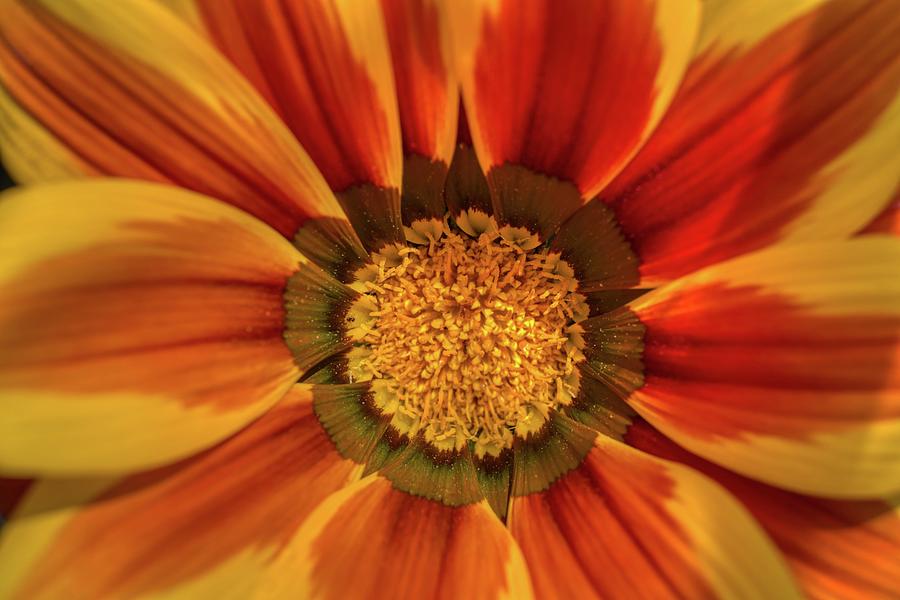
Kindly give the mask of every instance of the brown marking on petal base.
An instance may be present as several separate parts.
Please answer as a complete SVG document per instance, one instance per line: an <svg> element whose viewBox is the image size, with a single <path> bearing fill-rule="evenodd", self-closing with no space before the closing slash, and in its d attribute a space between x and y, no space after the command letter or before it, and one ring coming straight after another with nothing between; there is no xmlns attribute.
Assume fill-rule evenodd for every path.
<svg viewBox="0 0 900 600"><path fill-rule="evenodd" d="M585 292L586 300L590 310L589 317L601 316L623 306L635 299L650 291L650 289L611 289L609 290L600 290L593 292Z"/></svg>
<svg viewBox="0 0 900 600"><path fill-rule="evenodd" d="M294 235L293 243L304 255L340 282L347 283L352 281L354 273L368 261L368 255L350 224L344 219L321 217L307 220Z"/></svg>
<svg viewBox="0 0 900 600"><path fill-rule="evenodd" d="M542 429L526 439L517 439L513 448L514 455L511 487L510 496L525 496L545 490L561 477L580 466L592 447L597 434L586 427L556 411L544 425Z"/></svg>
<svg viewBox="0 0 900 600"><path fill-rule="evenodd" d="M394 488L412 495L428 499L450 507L469 505L481 501L483 497L476 474L472 454L467 447L459 451L437 450L420 436L413 440L407 440L404 448L391 456L379 469L379 473L391 482Z"/></svg>
<svg viewBox="0 0 900 600"><path fill-rule="evenodd" d="M620 399L627 399L632 392L643 384L646 368L643 361L645 326L631 308L624 306L606 314L588 319L582 322L586 361L583 366L584 373L601 382Z"/></svg>
<svg viewBox="0 0 900 600"><path fill-rule="evenodd" d="M417 220L442 220L446 212L446 206L444 202L444 189L448 171L448 165L442 161L430 159L424 156L415 154L408 154L404 160L404 167L401 206L403 222L407 227Z"/></svg>
<svg viewBox="0 0 900 600"><path fill-rule="evenodd" d="M575 212L559 229L551 244L551 249L560 254L573 268L579 281L579 288L583 293L635 287L640 279L639 269L640 262L630 244L625 238L611 209L601 202L594 200Z"/></svg>
<svg viewBox="0 0 900 600"><path fill-rule="evenodd" d="M593 377L588 373L586 368L582 365L579 390L579 394L570 406L565 407L563 411L565 415L597 432L612 438L621 440L627 428L636 413L627 405L616 391L607 384Z"/></svg>
<svg viewBox="0 0 900 600"><path fill-rule="evenodd" d="M304 371L324 360L350 347L351 342L346 333L346 313L359 295L348 287L333 279L316 266L309 264L303 266L287 280L283 297L284 307L283 336L294 357L296 364Z"/></svg>
<svg viewBox="0 0 900 600"><path fill-rule="evenodd" d="M497 456L486 455L481 457L476 456L473 460L482 494L500 520L505 521L507 515L511 486L511 477L514 454L511 449L505 449Z"/></svg>
<svg viewBox="0 0 900 600"><path fill-rule="evenodd" d="M514 164L506 163L491 168L486 176L491 194L493 210L499 225L507 225L524 228L539 235L542 242L546 242L556 231L560 224L582 205L582 199L576 186L572 183L549 176L543 175L528 168Z"/></svg>
<svg viewBox="0 0 900 600"><path fill-rule="evenodd" d="M313 385L314 407L316 416L341 456L362 465L371 465L383 462L383 454L377 446L383 443L384 435L388 428L388 423L373 404L368 383Z"/></svg>
<svg viewBox="0 0 900 600"><path fill-rule="evenodd" d="M476 210L486 215L491 215L493 211L488 183L483 173L471 144L459 143L457 147L448 172L444 193L444 197L449 213L455 217L468 210Z"/></svg>
<svg viewBox="0 0 900 600"><path fill-rule="evenodd" d="M371 251L377 251L390 244L403 243L404 237L400 216L401 210L401 199L399 190L395 188L385 188L366 183L355 185L338 192L336 196L354 229L365 247Z"/></svg>

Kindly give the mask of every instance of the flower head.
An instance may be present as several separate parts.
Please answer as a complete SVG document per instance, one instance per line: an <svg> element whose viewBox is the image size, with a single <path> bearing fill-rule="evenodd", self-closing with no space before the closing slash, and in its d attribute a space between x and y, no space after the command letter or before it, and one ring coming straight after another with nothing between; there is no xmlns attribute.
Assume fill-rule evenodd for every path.
<svg viewBox="0 0 900 600"><path fill-rule="evenodd" d="M900 15L894 1L507 0L235 1L0 0L0 151L20 188L4 194L0 210L0 470L18 501L0 536L0 596L15 598L222 597L560 597L887 597L900 588L900 407L897 368L900 328L900 242L892 235L900 177Z"/></svg>

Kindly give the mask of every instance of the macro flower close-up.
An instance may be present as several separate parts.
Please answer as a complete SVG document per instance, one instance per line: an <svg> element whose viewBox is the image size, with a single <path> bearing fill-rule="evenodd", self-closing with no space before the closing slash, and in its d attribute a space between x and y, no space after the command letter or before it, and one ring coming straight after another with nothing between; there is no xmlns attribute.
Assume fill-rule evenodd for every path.
<svg viewBox="0 0 900 600"><path fill-rule="evenodd" d="M900 0L0 0L0 160L10 179L0 208L0 599L249 598L266 599L899 598L900 579Z"/></svg>

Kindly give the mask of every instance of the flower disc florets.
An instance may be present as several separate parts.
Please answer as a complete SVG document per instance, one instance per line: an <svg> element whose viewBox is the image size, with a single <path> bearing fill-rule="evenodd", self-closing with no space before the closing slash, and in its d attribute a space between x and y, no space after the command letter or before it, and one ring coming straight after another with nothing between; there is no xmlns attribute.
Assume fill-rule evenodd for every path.
<svg viewBox="0 0 900 600"><path fill-rule="evenodd" d="M510 446L515 435L522 437L540 428L554 409L571 403L579 387L577 364L584 360L579 322L587 316L586 304L569 267L544 249L529 252L491 230L474 238L446 228L427 244L401 248L392 256L383 256L365 286L367 293L358 314L368 313L354 333L362 344L351 353L350 370L355 379L371 379L375 402L382 412L391 416L394 429L411 436L421 431L426 441L440 449L458 449L473 441L477 454L496 454Z"/></svg>

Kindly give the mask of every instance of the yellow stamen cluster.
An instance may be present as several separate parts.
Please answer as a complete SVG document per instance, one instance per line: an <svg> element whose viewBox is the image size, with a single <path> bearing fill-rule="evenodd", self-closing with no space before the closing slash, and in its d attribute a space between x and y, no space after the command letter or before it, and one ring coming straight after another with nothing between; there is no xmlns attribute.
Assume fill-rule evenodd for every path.
<svg viewBox="0 0 900 600"><path fill-rule="evenodd" d="M540 428L554 408L571 403L578 390L577 364L584 359L578 322L586 317L585 298L575 292L577 285L567 264L545 251L528 252L500 237L495 231L481 234L477 240L445 229L444 235L423 246L401 248L393 260L384 260L366 286L370 299L367 322L357 334L363 345L351 353L351 373L362 380L371 378L375 401L400 432L412 435L421 431L428 442L440 449L458 449L473 440L478 454L496 454L511 445L514 435L524 436Z"/></svg>

